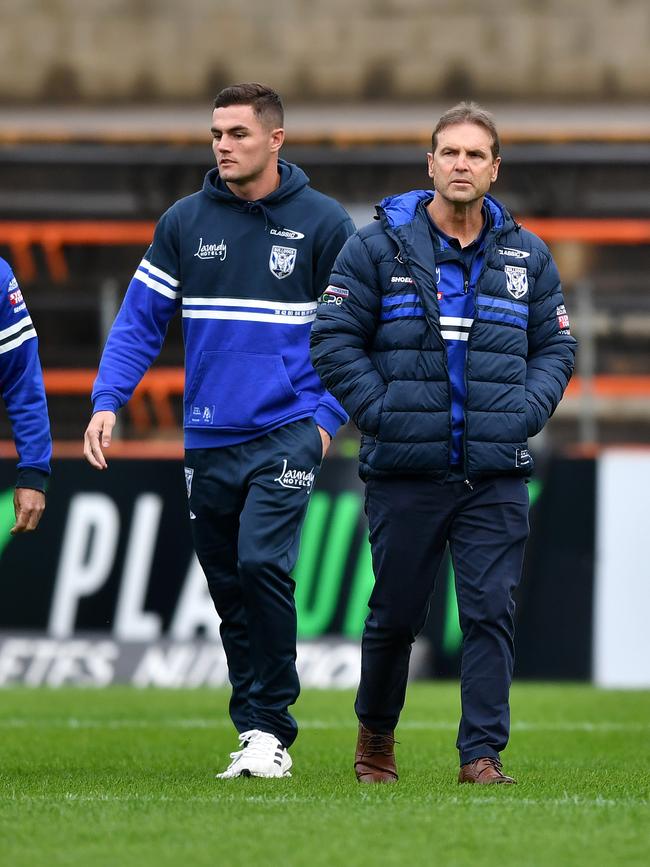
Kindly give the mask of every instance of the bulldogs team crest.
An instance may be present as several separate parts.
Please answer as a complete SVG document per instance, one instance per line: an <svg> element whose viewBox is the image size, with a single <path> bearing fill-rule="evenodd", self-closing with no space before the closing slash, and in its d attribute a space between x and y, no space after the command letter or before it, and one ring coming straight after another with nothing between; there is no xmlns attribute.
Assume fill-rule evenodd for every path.
<svg viewBox="0 0 650 867"><path fill-rule="evenodd" d="M505 265L506 283L506 288L510 295L516 299L519 299L528 293L527 269L523 267L509 265Z"/></svg>
<svg viewBox="0 0 650 867"><path fill-rule="evenodd" d="M188 500L191 495L193 475L194 475L194 469L192 468L184 467L185 477L187 492Z"/></svg>
<svg viewBox="0 0 650 867"><path fill-rule="evenodd" d="M293 272L295 265L297 253L297 249L288 247L274 245L271 250L269 262L269 266L271 273L279 279L287 277Z"/></svg>

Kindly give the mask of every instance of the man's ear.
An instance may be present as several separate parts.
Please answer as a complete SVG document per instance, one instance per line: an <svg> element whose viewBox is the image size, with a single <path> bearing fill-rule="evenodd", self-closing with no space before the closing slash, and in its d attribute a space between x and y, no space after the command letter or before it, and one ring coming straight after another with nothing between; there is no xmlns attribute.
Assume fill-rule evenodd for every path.
<svg viewBox="0 0 650 867"><path fill-rule="evenodd" d="M279 151L283 144L285 136L285 132L283 128L278 128L272 130L270 134L270 148L271 152L275 152Z"/></svg>

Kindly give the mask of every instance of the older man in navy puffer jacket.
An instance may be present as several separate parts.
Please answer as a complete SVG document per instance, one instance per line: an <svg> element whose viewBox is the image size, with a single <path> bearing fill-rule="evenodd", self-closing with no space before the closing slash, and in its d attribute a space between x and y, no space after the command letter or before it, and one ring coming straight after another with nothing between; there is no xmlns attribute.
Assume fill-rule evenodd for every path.
<svg viewBox="0 0 650 867"><path fill-rule="evenodd" d="M461 103L439 118L427 164L436 191L418 190L382 200L377 221L353 235L339 253L312 332L312 361L321 378L361 430L360 473L366 484L366 505L376 581L363 636L361 680L355 707L360 722L355 767L360 783L397 781L392 735L404 703L411 646L425 621L435 576L447 543L453 559L463 640L461 683L462 713L457 743L460 755L459 783L514 783L501 769L500 755L509 737L509 694L514 658L513 592L519 582L528 530L528 497L525 482L534 467L527 440L540 431L558 405L573 370L575 349L557 270L545 243L516 223L502 205L487 194L500 169L499 138L491 116L474 103Z"/></svg>

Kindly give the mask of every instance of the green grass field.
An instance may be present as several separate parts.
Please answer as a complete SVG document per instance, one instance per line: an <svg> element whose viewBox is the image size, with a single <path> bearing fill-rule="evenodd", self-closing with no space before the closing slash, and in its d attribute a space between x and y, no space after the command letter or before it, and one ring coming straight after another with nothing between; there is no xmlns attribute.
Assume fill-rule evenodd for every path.
<svg viewBox="0 0 650 867"><path fill-rule="evenodd" d="M513 732L503 767L520 780L516 787L458 786L455 744L459 695L456 684L412 685L398 736L399 783L393 786L359 787L350 768L356 732L350 692L305 692L295 710L303 730L293 749L293 779L217 781L213 773L224 768L237 740L226 718L227 695L224 691L44 690L0 690L0 864L4 867L64 865L139 867L178 865L410 865L645 865L650 865L650 692L602 692L585 686L517 685L512 694Z"/></svg>

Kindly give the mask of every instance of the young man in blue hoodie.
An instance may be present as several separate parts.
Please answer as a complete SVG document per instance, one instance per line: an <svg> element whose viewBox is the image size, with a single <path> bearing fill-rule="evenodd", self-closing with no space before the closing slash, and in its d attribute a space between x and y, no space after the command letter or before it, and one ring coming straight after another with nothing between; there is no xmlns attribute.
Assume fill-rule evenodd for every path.
<svg viewBox="0 0 650 867"><path fill-rule="evenodd" d="M354 768L360 783L395 782L394 732L405 698L411 644L425 622L436 573L447 544L453 561L463 642L461 673L462 714L457 741L460 758L459 783L512 784L514 780L503 773L500 758L509 738L509 693L514 661L514 591L519 580L528 528L528 497L525 481L534 465L526 440L540 431L558 405L573 370L575 348L556 267L545 243L516 223L504 207L487 193L500 170L499 139L492 117L474 103L462 103L442 115L434 129L427 167L436 190L416 190L381 201L377 222L355 233L339 255L312 334L314 364L327 387L338 397L361 431L360 472L366 483L366 506L376 581L363 634L361 679L355 707L360 724Z"/></svg>
<svg viewBox="0 0 650 867"><path fill-rule="evenodd" d="M117 410L124 405L161 348L169 319L181 308L184 326L186 379L184 401L185 469L193 542L219 616L232 687L230 713L241 745L221 778L290 776L291 759L287 751L297 736L297 724L288 710L300 694L296 666L296 615L291 574L297 558L300 532L315 477L333 435L348 416L324 389L309 360L309 336L317 305L338 252L355 227L339 203L311 189L303 170L278 158L284 139L282 102L276 92L257 83L228 87L216 97L211 130L217 167L208 172L202 190L175 203L160 219L151 245L134 276L106 344L92 395L94 412L85 435L84 452L91 466L104 470Z"/></svg>

